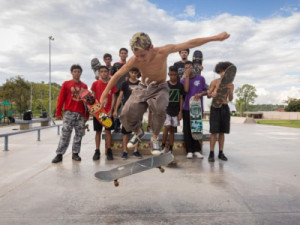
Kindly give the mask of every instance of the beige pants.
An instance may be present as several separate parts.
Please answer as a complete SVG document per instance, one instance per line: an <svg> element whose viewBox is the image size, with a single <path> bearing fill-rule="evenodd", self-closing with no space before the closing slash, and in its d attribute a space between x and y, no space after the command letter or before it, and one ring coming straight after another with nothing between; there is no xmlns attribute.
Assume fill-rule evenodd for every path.
<svg viewBox="0 0 300 225"><path fill-rule="evenodd" d="M142 124L143 116L146 111L148 106L152 113L152 124L150 124L153 131L153 134L158 135L160 131L164 124L166 117L166 109L168 104L169 98L169 88L167 82L156 85L150 84L148 87L140 83L137 88L134 89L131 95L125 104L123 108L120 116L120 120L125 129L130 131L137 132L141 128Z"/></svg>

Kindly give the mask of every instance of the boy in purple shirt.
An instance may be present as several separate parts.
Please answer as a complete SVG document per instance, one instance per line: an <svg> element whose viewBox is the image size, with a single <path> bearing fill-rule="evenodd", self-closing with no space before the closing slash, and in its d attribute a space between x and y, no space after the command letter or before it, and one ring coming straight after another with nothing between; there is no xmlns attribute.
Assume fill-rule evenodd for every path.
<svg viewBox="0 0 300 225"><path fill-rule="evenodd" d="M184 72L185 77L180 81L184 86L184 90L186 93L185 99L183 107L183 125L184 141L187 153L187 158L192 159L194 154L198 158L203 159L203 156L200 152L201 148L199 141L192 138L190 123L189 101L192 96L195 96L195 98L201 98L202 113L204 109L203 106L203 96L207 95L207 89L205 80L203 76L195 74L191 60L185 63L185 74ZM202 71L202 65L200 69Z"/></svg>

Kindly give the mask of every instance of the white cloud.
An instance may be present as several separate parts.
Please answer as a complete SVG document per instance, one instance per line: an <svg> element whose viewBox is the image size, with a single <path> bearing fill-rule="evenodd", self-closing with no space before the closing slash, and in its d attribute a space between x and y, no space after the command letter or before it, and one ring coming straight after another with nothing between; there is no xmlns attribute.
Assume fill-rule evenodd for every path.
<svg viewBox="0 0 300 225"><path fill-rule="evenodd" d="M212 72L217 62L228 60L237 65L238 69L235 86L240 87L247 82L260 90L256 103L266 103L281 104L288 96L300 98L300 66L299 62L300 54L300 13L294 12L284 17L277 15L271 18L260 20L248 17L223 14L215 17L192 21L185 18L198 18L195 12L195 6L188 6L183 13L188 17L180 19L169 16L167 12L144 0L121 1L111 0L87 0L83 1L77 0L71 2L58 0L48 1L44 0L38 1L16 1L2 0L0 6L3 12L0 16L0 85L12 76L23 75L26 80L39 82L43 81L48 82L49 41L48 36L53 35L55 39L52 43L52 81L60 84L65 80L70 78L69 68L74 63L80 63L83 67L82 80L91 86L94 78L90 65L90 61L93 57L97 57L101 60L104 53L108 52L112 54L115 62L119 60L118 53L119 48L124 47L129 48L129 41L134 32L143 31L149 33L155 46L182 42L192 38L214 35L225 30L231 34L231 38L223 42L210 43L197 48L203 51L204 57L204 69L203 73L208 83L217 76ZM179 59L179 54L171 54L168 60L169 66ZM131 50L128 56L132 56Z"/></svg>
<svg viewBox="0 0 300 225"><path fill-rule="evenodd" d="M184 19L188 18L192 18L195 17L196 13L195 10L195 6L191 5L187 5L184 11L184 13L179 15L178 17L180 18L184 18Z"/></svg>

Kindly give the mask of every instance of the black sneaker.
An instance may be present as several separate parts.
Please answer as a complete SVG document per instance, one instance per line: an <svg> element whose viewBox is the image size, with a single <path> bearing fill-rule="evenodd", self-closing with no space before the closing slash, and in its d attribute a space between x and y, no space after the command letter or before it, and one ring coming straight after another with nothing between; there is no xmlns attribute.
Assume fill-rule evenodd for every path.
<svg viewBox="0 0 300 225"><path fill-rule="evenodd" d="M121 158L125 160L128 158L128 153L127 152L123 152L122 157Z"/></svg>
<svg viewBox="0 0 300 225"><path fill-rule="evenodd" d="M140 155L139 151L134 151L133 155L137 157L138 159L142 159L143 158L141 154Z"/></svg>
<svg viewBox="0 0 300 225"><path fill-rule="evenodd" d="M227 157L225 156L223 152L221 152L220 154L219 152L218 158L224 161L228 161Z"/></svg>
<svg viewBox="0 0 300 225"><path fill-rule="evenodd" d="M100 150L95 150L95 152L93 156L93 160L95 161L100 159Z"/></svg>
<svg viewBox="0 0 300 225"><path fill-rule="evenodd" d="M111 149L107 149L107 160L113 160L113 154Z"/></svg>
<svg viewBox="0 0 300 225"><path fill-rule="evenodd" d="M81 157L77 154L79 153L73 153L72 155L72 159L76 161L81 161Z"/></svg>
<svg viewBox="0 0 300 225"><path fill-rule="evenodd" d="M210 162L214 162L215 161L214 156L215 155L209 155L208 161Z"/></svg>
<svg viewBox="0 0 300 225"><path fill-rule="evenodd" d="M141 140L144 136L145 134L142 128L141 127L141 132L137 135L138 134L134 134L133 136L127 144L128 149L129 148L133 148L138 145L139 142L141 142Z"/></svg>
<svg viewBox="0 0 300 225"><path fill-rule="evenodd" d="M62 161L63 159L62 155L60 154L56 155L56 156L52 161L52 163L57 163Z"/></svg>

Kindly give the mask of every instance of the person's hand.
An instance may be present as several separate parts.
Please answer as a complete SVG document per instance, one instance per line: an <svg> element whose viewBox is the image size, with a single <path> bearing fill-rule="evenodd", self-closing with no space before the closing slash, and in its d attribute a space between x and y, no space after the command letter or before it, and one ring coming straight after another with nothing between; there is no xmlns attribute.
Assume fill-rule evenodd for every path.
<svg viewBox="0 0 300 225"><path fill-rule="evenodd" d="M197 102L202 95L200 92L199 94L195 94L194 97L194 98Z"/></svg>
<svg viewBox="0 0 300 225"><path fill-rule="evenodd" d="M182 112L179 112L178 117L177 115L178 123L182 118Z"/></svg>
<svg viewBox="0 0 300 225"><path fill-rule="evenodd" d="M225 40L230 37L230 33L229 35L227 32L223 32L221 33L216 36L217 38L217 40L221 41Z"/></svg>
<svg viewBox="0 0 300 225"><path fill-rule="evenodd" d="M192 65L188 65L185 69L185 73L184 73L186 78L190 78L191 74L192 76L193 70L193 66Z"/></svg>
<svg viewBox="0 0 300 225"><path fill-rule="evenodd" d="M113 117L116 118L117 118L117 113L116 109L113 113Z"/></svg>
<svg viewBox="0 0 300 225"><path fill-rule="evenodd" d="M101 98L100 99L100 108L104 108L106 106L108 99L106 95L102 94Z"/></svg>
<svg viewBox="0 0 300 225"><path fill-rule="evenodd" d="M234 84L232 83L230 83L225 86L228 88L232 93L234 89Z"/></svg>

